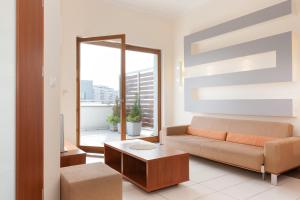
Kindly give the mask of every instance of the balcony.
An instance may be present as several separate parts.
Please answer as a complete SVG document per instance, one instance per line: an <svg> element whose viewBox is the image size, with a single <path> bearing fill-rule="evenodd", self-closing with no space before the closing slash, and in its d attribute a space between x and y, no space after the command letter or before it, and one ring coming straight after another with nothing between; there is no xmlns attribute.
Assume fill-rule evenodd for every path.
<svg viewBox="0 0 300 200"><path fill-rule="evenodd" d="M81 80L81 85L80 124L80 140L82 146L103 146L104 142L119 140L121 139L121 135L116 131L110 131L107 119L108 116L112 115L113 111L113 104L116 104L115 99L118 99L119 91L105 85L94 85L93 80ZM126 110L127 115L138 97L142 114L141 116L142 130L139 136L134 137L126 135L127 139L157 136L157 131L152 131L157 129L157 121L154 116L158 113L157 108L157 102L154 100L157 99L157 86L154 77L154 73L152 68L129 72L126 75Z"/></svg>

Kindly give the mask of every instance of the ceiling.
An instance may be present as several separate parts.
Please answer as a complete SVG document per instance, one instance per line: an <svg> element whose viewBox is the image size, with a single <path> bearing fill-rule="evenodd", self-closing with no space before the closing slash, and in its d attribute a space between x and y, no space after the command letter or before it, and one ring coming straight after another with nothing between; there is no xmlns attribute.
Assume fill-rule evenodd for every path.
<svg viewBox="0 0 300 200"><path fill-rule="evenodd" d="M120 4L129 7L148 12L154 14L167 17L170 18L175 18L183 15L191 10L196 7L204 4L209 0L109 0L112 2Z"/></svg>

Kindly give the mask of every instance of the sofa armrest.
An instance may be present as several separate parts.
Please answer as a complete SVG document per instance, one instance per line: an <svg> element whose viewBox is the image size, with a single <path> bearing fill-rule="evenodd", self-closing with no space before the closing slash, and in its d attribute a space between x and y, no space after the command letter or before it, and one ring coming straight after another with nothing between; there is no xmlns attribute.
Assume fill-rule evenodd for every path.
<svg viewBox="0 0 300 200"><path fill-rule="evenodd" d="M270 173L275 174L280 174L289 170L297 167L300 166L300 137L289 137L287 138L277 139L266 143L264 148L265 160L265 170Z"/></svg>
<svg viewBox="0 0 300 200"><path fill-rule="evenodd" d="M164 144L165 138L167 136L171 136L182 135L186 134L187 129L188 125L182 125L180 126L164 127L160 132L160 140L161 144Z"/></svg>
<svg viewBox="0 0 300 200"><path fill-rule="evenodd" d="M179 135L183 135L186 134L187 129L188 125L183 125L179 126L165 127L161 130L161 133L167 136Z"/></svg>

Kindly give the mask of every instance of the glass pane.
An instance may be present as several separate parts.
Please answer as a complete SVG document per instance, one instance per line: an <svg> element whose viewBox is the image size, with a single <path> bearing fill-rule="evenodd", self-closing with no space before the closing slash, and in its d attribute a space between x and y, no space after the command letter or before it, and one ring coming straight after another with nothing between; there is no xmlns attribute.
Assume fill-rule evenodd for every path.
<svg viewBox="0 0 300 200"><path fill-rule="evenodd" d="M127 139L149 137L158 136L158 132L157 103L157 90L158 92L157 69L158 59L156 54L133 51L127 50L126 53L126 112L127 116L126 125Z"/></svg>
<svg viewBox="0 0 300 200"><path fill-rule="evenodd" d="M121 57L120 40L118 41L99 41L95 42L81 43L80 72L80 145L84 146L103 147L104 142L115 141L121 139L120 130L120 84L121 62Z"/></svg>

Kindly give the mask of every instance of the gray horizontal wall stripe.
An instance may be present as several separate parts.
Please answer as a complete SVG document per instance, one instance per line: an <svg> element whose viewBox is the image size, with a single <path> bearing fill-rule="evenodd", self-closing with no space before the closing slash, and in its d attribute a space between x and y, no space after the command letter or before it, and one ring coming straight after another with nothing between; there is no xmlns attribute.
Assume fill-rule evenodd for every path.
<svg viewBox="0 0 300 200"><path fill-rule="evenodd" d="M274 99L252 100L198 100L198 101L187 98L185 104L185 111L196 112L215 114L225 114L242 115L265 116L282 116L289 117L293 116L293 103L292 99Z"/></svg>
<svg viewBox="0 0 300 200"><path fill-rule="evenodd" d="M190 58L198 55L191 55L191 45L192 43L220 35L229 32L244 28L250 26L263 22L283 16L292 13L291 6L291 0L288 0L281 3L275 5L255 12L221 24L189 35L184 37L184 45L185 67L194 65L195 63L190 63ZM196 63L197 65L201 63Z"/></svg>
<svg viewBox="0 0 300 200"><path fill-rule="evenodd" d="M212 27L205 30L194 33L189 35L185 37L187 41L192 42L203 40L209 38L229 32L244 28L253 25L270 20L286 15L291 13L291 0L288 0L283 2L249 14L226 22Z"/></svg>
<svg viewBox="0 0 300 200"><path fill-rule="evenodd" d="M281 56L280 59L289 59L282 55L290 56L281 51L284 49L291 53L290 46L291 48L291 32L283 33L276 35L267 37L251 41L215 50L203 53L190 57L188 63L190 65L185 67L190 67L203 64L224 60L251 55L275 50L280 51Z"/></svg>

